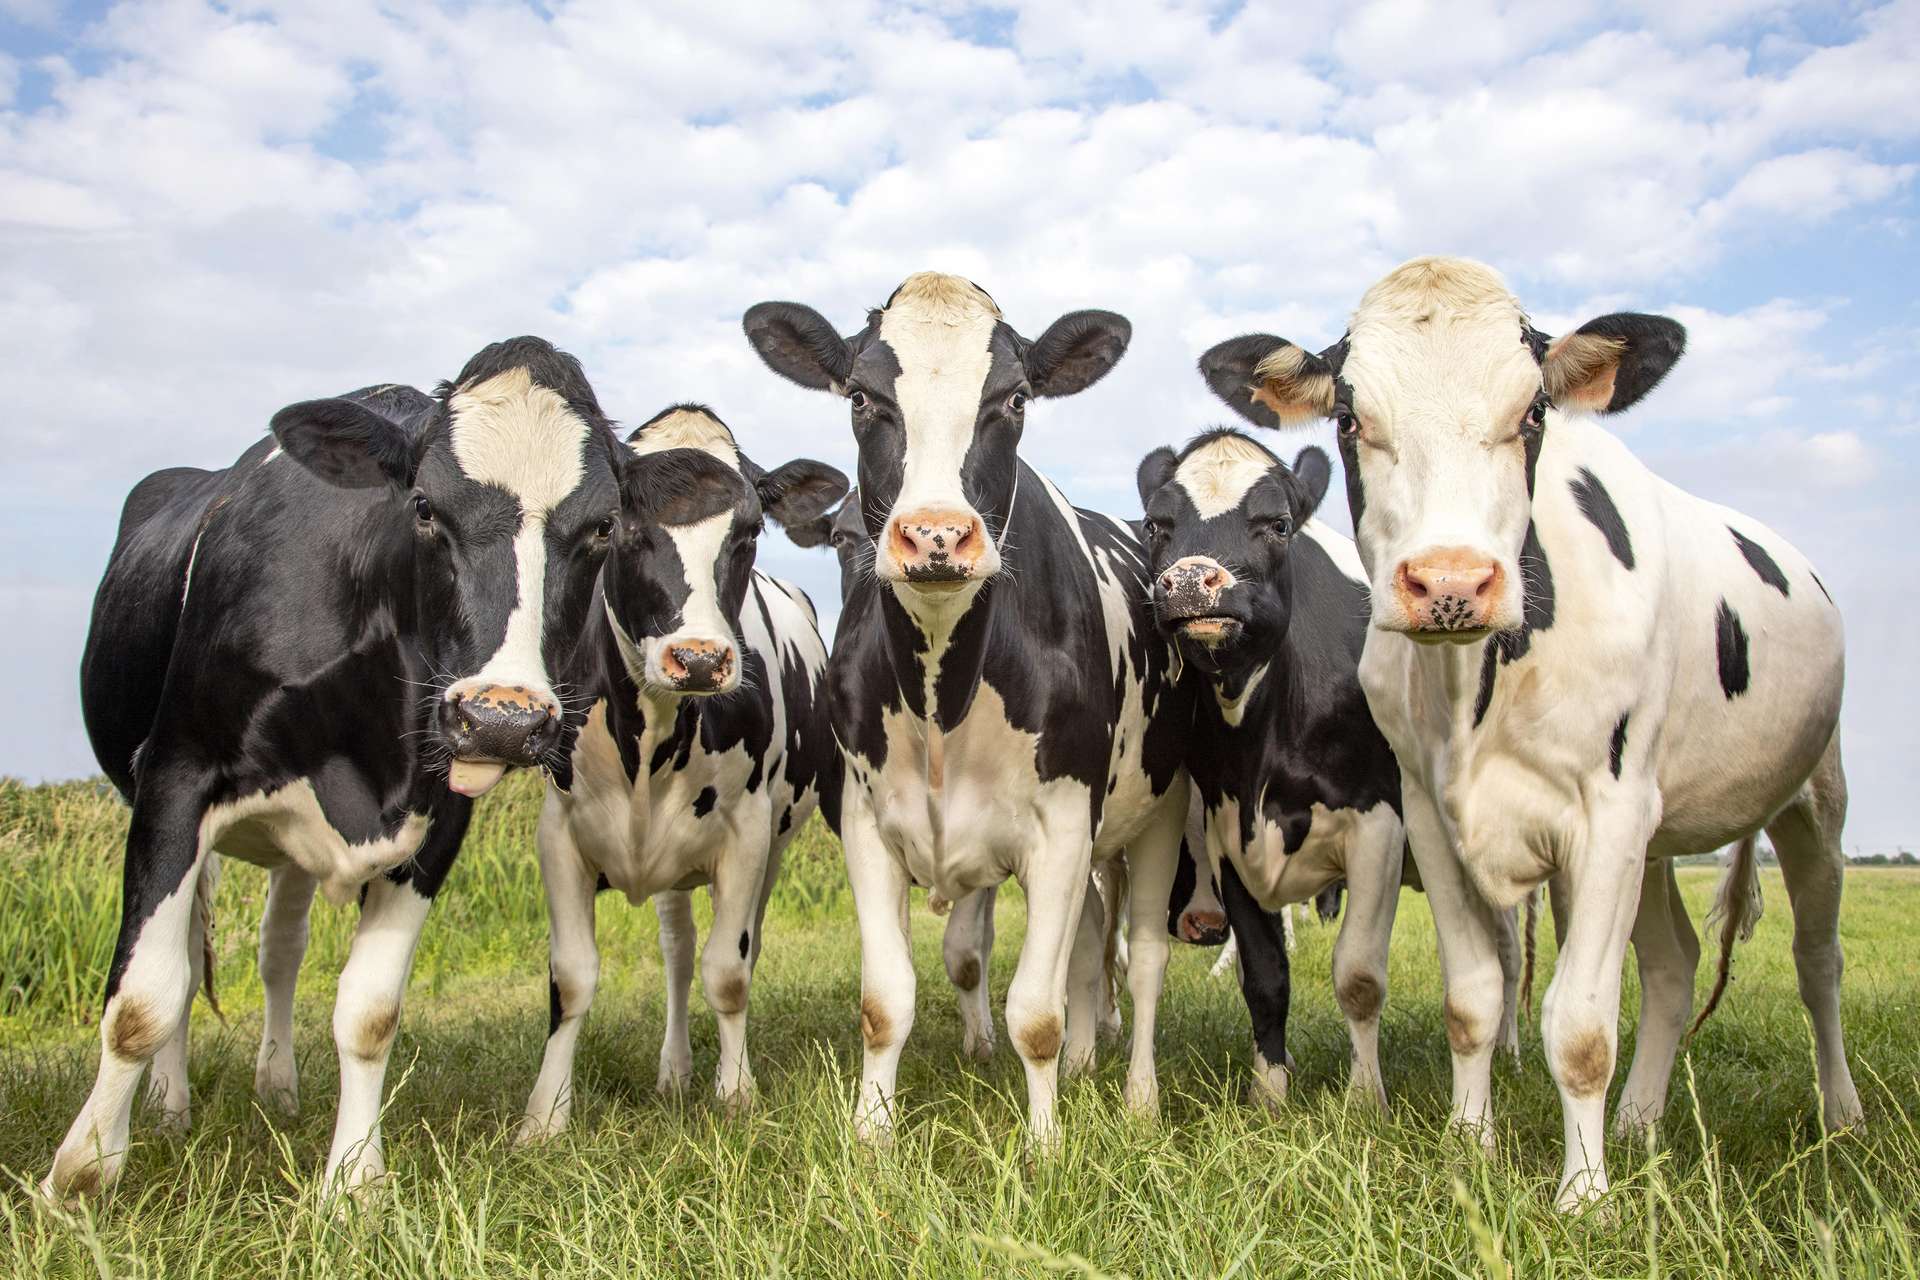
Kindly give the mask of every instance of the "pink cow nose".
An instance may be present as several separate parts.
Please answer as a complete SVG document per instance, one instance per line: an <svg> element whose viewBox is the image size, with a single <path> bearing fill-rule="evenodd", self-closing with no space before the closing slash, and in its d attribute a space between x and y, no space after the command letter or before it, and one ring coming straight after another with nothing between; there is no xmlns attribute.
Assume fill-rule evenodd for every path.
<svg viewBox="0 0 1920 1280"><path fill-rule="evenodd" d="M1442 548L1425 551L1402 562L1395 575L1395 592L1412 630L1453 631L1487 628L1500 597L1505 574L1497 561L1468 548Z"/></svg>
<svg viewBox="0 0 1920 1280"><path fill-rule="evenodd" d="M890 550L909 581L958 582L975 575L988 542L977 515L959 510L928 510L896 517L890 524L888 534Z"/></svg>

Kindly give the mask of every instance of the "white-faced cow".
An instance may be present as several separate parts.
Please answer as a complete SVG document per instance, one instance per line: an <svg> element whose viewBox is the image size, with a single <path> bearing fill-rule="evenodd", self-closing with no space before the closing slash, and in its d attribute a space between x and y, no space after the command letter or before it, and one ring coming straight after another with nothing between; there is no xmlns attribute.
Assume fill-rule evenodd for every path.
<svg viewBox="0 0 1920 1280"><path fill-rule="evenodd" d="M263 960L268 1005L258 1081L267 1094L292 1094L291 998L315 886L337 903L360 895L361 916L334 1009L342 1088L327 1185L357 1185L383 1170L378 1122L384 1072L420 927L461 843L472 801L509 767L537 765L560 740L564 708L548 676L552 660L581 627L618 503L615 474L620 448L577 362L537 338L519 338L484 349L435 397L394 385L293 405L273 416L272 433L224 471L161 471L133 489L95 606L82 671L84 713L97 758L132 807L121 928L107 979L98 1079L60 1148L43 1189L56 1196L104 1189L122 1170L136 1084L158 1050L152 1090L168 1113L185 1120L185 1026L192 993L204 980L205 891L216 852L272 868Z"/></svg>
<svg viewBox="0 0 1920 1280"><path fill-rule="evenodd" d="M1209 686L1197 702L1187 765L1205 810L1205 858L1215 869L1239 953L1241 982L1255 1036L1255 1099L1285 1098L1290 1062L1285 1043L1290 971L1278 911L1308 901L1344 877L1352 897L1333 954L1334 993L1350 1027L1353 1092L1385 1105L1377 1042L1404 845L1398 773L1390 749L1370 716L1356 671L1366 632L1366 587L1352 543L1313 518L1330 480L1330 465L1320 449L1304 448L1291 469L1239 431L1203 433L1179 452L1163 447L1148 455L1137 472L1157 621L1171 644Z"/></svg>
<svg viewBox="0 0 1920 1280"><path fill-rule="evenodd" d="M1634 942L1643 994L1636 1054L1615 1115L1623 1131L1662 1115L1674 1053L1689 1020L1698 949L1667 866L1647 862L1737 842L1731 885L1751 882L1754 833L1768 830L1793 903L1799 989L1812 1018L1825 1123L1851 1125L1862 1112L1845 1060L1838 1005L1841 958L1837 935L1845 796L1837 732L1844 666L1840 614L1805 559L1759 522L1681 492L1649 472L1620 441L1583 415L1624 411L1653 388L1682 353L1685 331L1665 317L1614 313L1554 340L1536 330L1497 274L1475 262L1427 257L1401 266L1365 293L1345 337L1318 355L1266 335L1236 339L1209 351L1201 366L1213 388L1250 420L1269 427L1323 417L1336 423L1360 553L1371 580L1371 623L1360 673L1372 711L1400 761L1411 846L1438 922L1457 1120L1489 1134L1489 1059L1501 1004L1494 915L1550 875L1565 878L1570 920L1540 1025L1564 1105L1566 1152L1558 1203L1571 1208L1605 1191L1603 1109L1614 1066L1624 947ZM1748 894L1734 892L1721 957L1746 919Z"/></svg>
<svg viewBox="0 0 1920 1280"><path fill-rule="evenodd" d="M840 767L821 692L827 657L811 604L799 590L755 570L755 550L765 515L783 524L816 518L846 493L846 478L823 463L797 459L767 473L741 453L730 430L702 405L667 409L633 433L628 443L649 465L629 469L593 615L561 671L568 686L590 705L586 719L551 772L538 838L551 926L549 1039L519 1134L522 1141L558 1133L570 1118L574 1049L599 976L593 907L597 891L612 888L636 903L655 897L669 1013L657 1080L662 1093L685 1087L692 1069L686 1008L696 940L689 889L709 885L714 917L701 965L704 992L717 1017L720 1047L716 1094L731 1106L749 1102L754 1086L745 1040L750 981L761 948L764 910L785 847L819 804L835 819Z"/></svg>
<svg viewBox="0 0 1920 1280"><path fill-rule="evenodd" d="M793 303L760 303L745 314L747 337L775 372L848 400L859 453L858 490L875 573L856 583L839 624L828 674L829 707L847 765L841 829L861 928L864 1067L855 1126L866 1137L891 1132L897 1062L914 1017L915 982L904 905L915 882L954 899L1014 876L1027 891L1028 928L1006 1007L1009 1034L1027 1069L1030 1134L1043 1147L1057 1140L1054 1110L1062 1054L1071 1070L1091 1059L1097 1018L1100 922L1084 907L1091 865L1127 851L1131 865L1129 982L1135 1009L1127 1098L1137 1109L1157 1108L1152 1035L1168 946L1162 922L1188 796L1181 746L1190 712L1151 621L1139 544L1123 523L1075 508L1016 453L1030 399L1076 393L1102 377L1123 354L1131 329L1119 315L1090 311L1065 315L1032 341L1015 332L982 289L952 275L912 275L846 339L813 310ZM1070 949L1083 955L1068 982Z"/></svg>

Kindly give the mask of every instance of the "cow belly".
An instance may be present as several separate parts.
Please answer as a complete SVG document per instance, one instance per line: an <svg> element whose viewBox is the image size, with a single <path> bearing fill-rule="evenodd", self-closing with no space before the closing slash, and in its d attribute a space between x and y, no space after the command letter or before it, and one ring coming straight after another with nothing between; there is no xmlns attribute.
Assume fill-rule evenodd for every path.
<svg viewBox="0 0 1920 1280"><path fill-rule="evenodd" d="M209 808L201 823L202 841L222 854L271 869L290 862L319 881L321 890L336 906L350 901L364 884L412 857L424 839L430 822L424 814L409 814L394 832L368 841L350 841L327 821L310 780L301 779L269 792L257 793Z"/></svg>
<svg viewBox="0 0 1920 1280"><path fill-rule="evenodd" d="M1380 841L1385 827L1398 821L1391 808L1383 801L1366 810L1330 808L1316 802L1310 808L1308 833L1299 847L1287 854L1284 827L1256 817L1252 841L1240 846L1239 802L1231 799L1207 817L1208 850L1217 867L1221 856L1230 857L1248 891L1267 911L1308 900L1347 873L1348 861L1354 850Z"/></svg>

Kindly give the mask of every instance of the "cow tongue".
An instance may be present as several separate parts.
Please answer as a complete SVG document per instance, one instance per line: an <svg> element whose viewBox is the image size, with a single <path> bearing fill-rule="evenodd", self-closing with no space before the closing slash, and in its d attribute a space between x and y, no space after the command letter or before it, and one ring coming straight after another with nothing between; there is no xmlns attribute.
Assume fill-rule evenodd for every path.
<svg viewBox="0 0 1920 1280"><path fill-rule="evenodd" d="M472 798L478 798L492 788L506 773L506 765L497 762L457 760L452 761L448 777L448 785L455 793Z"/></svg>

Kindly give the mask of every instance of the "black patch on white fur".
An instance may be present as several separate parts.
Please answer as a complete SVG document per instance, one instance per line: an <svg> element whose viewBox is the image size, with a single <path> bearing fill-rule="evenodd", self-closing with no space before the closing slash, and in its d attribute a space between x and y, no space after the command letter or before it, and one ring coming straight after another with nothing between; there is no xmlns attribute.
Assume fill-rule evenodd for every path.
<svg viewBox="0 0 1920 1280"><path fill-rule="evenodd" d="M1729 527L1729 531L1747 562L1761 580L1779 591L1783 597L1790 597L1788 580L1778 565L1764 548L1735 529Z"/></svg>
<svg viewBox="0 0 1920 1280"><path fill-rule="evenodd" d="M693 811L696 817L703 817L712 811L717 800L717 791L712 785L703 788L696 798L693 804Z"/></svg>
<svg viewBox="0 0 1920 1280"><path fill-rule="evenodd" d="M1737 615L1724 598L1719 605L1716 617L1716 649L1719 680L1726 698L1730 700L1745 692L1749 686L1750 674L1748 637Z"/></svg>
<svg viewBox="0 0 1920 1280"><path fill-rule="evenodd" d="M1610 550L1625 568L1633 570L1636 562L1629 533L1612 498L1598 477L1589 469L1583 467L1578 476L1570 482L1570 488L1583 514L1605 536Z"/></svg>
<svg viewBox="0 0 1920 1280"><path fill-rule="evenodd" d="M1621 776L1629 715L1623 714L1614 728L1610 744L1610 767L1613 777L1617 779Z"/></svg>

